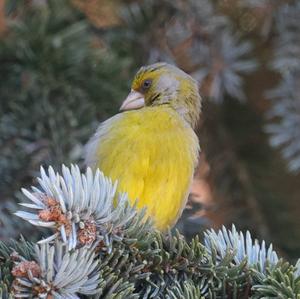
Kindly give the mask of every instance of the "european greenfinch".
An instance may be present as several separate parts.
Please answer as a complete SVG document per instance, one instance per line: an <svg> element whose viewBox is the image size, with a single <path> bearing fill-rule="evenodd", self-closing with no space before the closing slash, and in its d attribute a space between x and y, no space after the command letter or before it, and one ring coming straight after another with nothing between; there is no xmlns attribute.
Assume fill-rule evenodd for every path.
<svg viewBox="0 0 300 299"><path fill-rule="evenodd" d="M175 66L165 63L157 63L142 67L137 73L132 83L131 91L120 108L121 112L101 123L95 134L88 143L86 147L86 164L94 169L99 168L105 175L118 182L118 191L127 192L132 204L136 203L137 208L146 208L146 215L152 218L155 225L159 230L165 230L173 225L181 214L188 197L195 167L198 159L199 145L198 139L194 131L200 113L201 103L201 98L198 92L197 84L193 78Z"/></svg>

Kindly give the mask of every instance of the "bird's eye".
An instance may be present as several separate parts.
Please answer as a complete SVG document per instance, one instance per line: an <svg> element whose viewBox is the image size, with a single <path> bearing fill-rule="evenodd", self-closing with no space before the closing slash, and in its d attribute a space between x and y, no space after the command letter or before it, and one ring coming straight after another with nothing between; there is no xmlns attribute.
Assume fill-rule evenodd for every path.
<svg viewBox="0 0 300 299"><path fill-rule="evenodd" d="M152 83L152 80L148 79L146 80L144 80L142 84L142 88L145 90L149 89Z"/></svg>

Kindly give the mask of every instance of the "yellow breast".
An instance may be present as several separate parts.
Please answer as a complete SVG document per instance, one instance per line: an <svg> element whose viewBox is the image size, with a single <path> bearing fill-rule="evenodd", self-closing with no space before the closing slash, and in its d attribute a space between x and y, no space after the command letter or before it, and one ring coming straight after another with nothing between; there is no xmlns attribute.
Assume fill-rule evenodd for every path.
<svg viewBox="0 0 300 299"><path fill-rule="evenodd" d="M191 128L183 120L177 112L170 108L161 106L143 108L139 110L124 112L113 117L101 124L96 134L90 142L87 148L87 164L95 168L99 167L105 174L114 180L118 180L118 190L127 192L132 203L137 199L138 208L147 206L147 214L153 218L157 228L162 230L173 224L180 215L185 204L197 159L199 147L197 137Z"/></svg>

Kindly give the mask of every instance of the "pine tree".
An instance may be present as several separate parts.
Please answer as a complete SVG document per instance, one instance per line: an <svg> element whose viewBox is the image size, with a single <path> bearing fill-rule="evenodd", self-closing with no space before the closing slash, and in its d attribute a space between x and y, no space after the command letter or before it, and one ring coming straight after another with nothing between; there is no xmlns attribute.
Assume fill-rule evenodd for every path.
<svg viewBox="0 0 300 299"><path fill-rule="evenodd" d="M280 147L284 158L288 161L288 166L291 171L299 172L300 168L300 142L299 144L300 132L299 128L300 122L300 92L299 88L300 68L300 27L298 22L300 15L300 5L297 1L295 4L288 4L284 5L279 9L276 20L276 33L275 48L273 60L271 66L276 71L281 74L281 80L277 88L269 92L269 96L272 102L272 106L268 114L270 122L266 127L271 136L270 141L272 146L276 147Z"/></svg>
<svg viewBox="0 0 300 299"><path fill-rule="evenodd" d="M116 7L125 4L113 26L105 29L99 27L69 1L7 1L7 18L0 39L0 151L1 238L16 238L21 233L25 236L18 241L3 241L0 245L0 298L198 298L300 298L300 261L291 264L263 241L259 243L249 232L241 233L233 226L229 229L211 230L188 239L175 229L167 233L157 232L143 212L129 205L126 194L117 194L115 183L98 171L94 173L89 169L82 173L81 153L83 145L94 130L98 122L115 112L118 104L128 90L132 71L141 65L159 60L175 63L197 79L204 99L203 126L201 130L201 144L214 173L213 179L217 189L238 207L244 206L234 219L240 227L246 227L269 240L271 236L266 210L276 208L275 195L263 194L272 199L263 203L258 200L266 190L261 182L265 173L254 180L256 165L242 161L235 147L242 138L239 132L230 129L230 122L240 111L243 118L245 109L251 107L248 101L248 79L264 68L278 76L278 86L266 91L270 106L262 125L267 133L272 147L279 147L295 177L299 170L299 64L299 4L295 1L245 1L223 2L202 0L116 1ZM262 42L271 45L267 57L261 57L258 53ZM298 256L297 247L276 240L276 247L294 249L293 257ZM53 168L41 168L40 177L36 178L39 166L52 164ZM62 163L79 163L57 171ZM19 211L13 198L21 202L22 207ZM118 202L117 206L112 202L115 197ZM238 10L237 17L231 10ZM18 217L11 217L12 210Z"/></svg>
<svg viewBox="0 0 300 299"><path fill-rule="evenodd" d="M297 182L299 116L297 78L299 38L299 27L298 16L299 4L295 1L182 1L132 1L122 10L123 24L107 31L105 37L115 51L121 48L124 53L134 53L136 65L162 60L174 63L198 79L201 94L204 101L199 132L201 148L210 166L212 184L217 197L221 197L219 205L232 208L227 218L227 224L237 223L244 229L250 228L257 236L271 240L276 236L278 246L296 256L299 251L299 216L285 217L291 206L298 206L297 194L299 190ZM290 199L286 199L286 191L290 189L291 180L296 194ZM274 212L278 214L278 226L270 215ZM292 229L291 238L283 232L287 229ZM277 155L276 147L281 149L283 159ZM280 185L282 189L276 187Z"/></svg>
<svg viewBox="0 0 300 299"><path fill-rule="evenodd" d="M0 194L6 203L1 205L0 214L5 229L1 231L0 235L13 236L14 232L9 228L14 226L6 216L8 211L16 210L10 198L23 184L30 184L38 169L40 164L53 164L53 166L72 161L80 162L82 154L82 148L97 126L97 120L106 116L118 103L109 100L122 98L123 93L127 88L126 83L122 85L122 72L131 61L126 58L120 58L100 45L86 18L67 1L63 3L57 0L46 2L39 2L25 5L22 1L17 6L8 7L11 11L7 22L8 30L6 34L0 41L0 59L1 63L0 76L5 79L0 81L0 147L1 151L0 170ZM116 87L106 83L116 79L121 82ZM12 0L7 4L13 4Z"/></svg>
<svg viewBox="0 0 300 299"><path fill-rule="evenodd" d="M51 228L53 234L34 245L23 240L9 244L1 243L0 250L1 288L2 298L47 298L51 296L55 298L123 298L246 298L273 298L300 298L300 261L294 266L280 259L271 246L267 249L264 242L253 241L250 233L237 232L234 225L230 231L224 228L218 232L211 230L206 232L203 245L197 236L189 242L178 232L165 234L154 230L150 220L145 219L144 211L137 211L130 205L126 194L116 194L116 184L106 177L98 170L94 176L90 168L82 174L77 166L68 167L62 166L62 175L49 167L47 173L42 167L38 187L22 190L28 201L20 203L29 211L18 211L16 215L36 226ZM118 200L116 206L114 201L117 196Z"/></svg>

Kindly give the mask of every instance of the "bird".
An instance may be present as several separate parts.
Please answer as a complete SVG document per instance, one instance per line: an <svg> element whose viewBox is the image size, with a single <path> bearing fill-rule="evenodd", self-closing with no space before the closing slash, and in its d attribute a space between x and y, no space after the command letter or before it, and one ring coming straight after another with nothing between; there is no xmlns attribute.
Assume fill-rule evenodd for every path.
<svg viewBox="0 0 300 299"><path fill-rule="evenodd" d="M145 208L146 218L150 217L158 230L165 231L173 227L180 216L186 204L199 154L200 147L198 138L194 130L199 118L201 107L201 99L196 81L192 77L176 66L163 62L160 62L141 67L137 72L132 82L131 91L120 107L120 112L101 123L95 133L88 142L85 148L85 164L95 170L99 168L106 176L118 181L118 191L127 193L131 205L135 205L137 209Z"/></svg>

